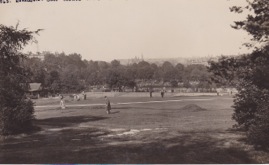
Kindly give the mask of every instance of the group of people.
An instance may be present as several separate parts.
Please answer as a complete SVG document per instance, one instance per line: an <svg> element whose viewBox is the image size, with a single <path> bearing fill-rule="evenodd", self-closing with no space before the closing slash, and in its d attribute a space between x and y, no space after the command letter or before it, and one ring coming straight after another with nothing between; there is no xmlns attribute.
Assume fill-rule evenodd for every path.
<svg viewBox="0 0 269 165"><path fill-rule="evenodd" d="M66 108L64 98L65 97L61 94L59 95L60 99L60 105L61 109L65 109ZM78 94L74 94L73 96L72 94L73 100L80 101L80 96ZM84 91L82 93L84 101L85 100L86 100L87 95L86 94Z"/></svg>
<svg viewBox="0 0 269 165"><path fill-rule="evenodd" d="M77 94L73 94L73 100L80 101L80 96ZM84 100L86 100L87 95L86 94L84 91L80 94L82 94Z"/></svg>
<svg viewBox="0 0 269 165"><path fill-rule="evenodd" d="M110 101L107 96L103 97L105 98L106 104L106 110L107 114L110 114L111 112L111 106ZM65 109L66 108L63 95L60 95L60 105L61 109ZM73 95L74 99L74 100L79 101L80 99L79 95L75 94ZM161 92L161 97L163 98L165 93L165 89L162 89ZM85 100L86 100L87 95L86 94L84 91L82 93L84 101ZM151 88L150 93L150 97L152 97L153 90Z"/></svg>
<svg viewBox="0 0 269 165"><path fill-rule="evenodd" d="M106 110L107 114L110 114L111 112L111 106L110 101L107 96L103 97L105 98L106 104ZM60 105L61 109L65 109L66 108L64 99L63 95L59 95L60 97ZM86 96L87 96L85 92L83 90L82 94L85 101L86 100ZM79 95L74 95L74 100L75 98L78 102L79 100Z"/></svg>

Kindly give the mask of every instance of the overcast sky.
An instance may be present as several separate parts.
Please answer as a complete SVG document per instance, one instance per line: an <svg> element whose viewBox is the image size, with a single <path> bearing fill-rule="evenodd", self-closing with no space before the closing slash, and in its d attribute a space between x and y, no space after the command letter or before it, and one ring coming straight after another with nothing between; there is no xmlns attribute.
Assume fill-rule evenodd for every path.
<svg viewBox="0 0 269 165"><path fill-rule="evenodd" d="M9 26L15 26L18 21L20 21L20 28L28 28L29 30L44 29L37 38L39 44L32 44L26 49L34 52L39 51L46 51L71 53L75 52L81 54L83 59L102 60L109 61L113 59L122 59L140 57L142 53L144 58L181 57L196 57L226 55L236 55L249 51L245 48L241 44L250 40L246 32L232 29L230 26L235 20L242 20L245 16L232 13L228 9L232 6L245 4L245 0L138 0L86 0L79 2L64 2L60 0L57 2L15 3L13 0L11 4L0 5L0 23Z"/></svg>

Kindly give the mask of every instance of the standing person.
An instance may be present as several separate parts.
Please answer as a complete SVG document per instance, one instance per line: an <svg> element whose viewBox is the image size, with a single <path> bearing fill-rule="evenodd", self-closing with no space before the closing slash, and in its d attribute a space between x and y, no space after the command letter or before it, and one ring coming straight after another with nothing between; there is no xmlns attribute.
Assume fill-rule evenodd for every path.
<svg viewBox="0 0 269 165"><path fill-rule="evenodd" d="M76 95L76 101L80 101L80 96L78 95Z"/></svg>
<svg viewBox="0 0 269 165"><path fill-rule="evenodd" d="M151 88L149 88L150 98L152 98L153 89Z"/></svg>
<svg viewBox="0 0 269 165"><path fill-rule="evenodd" d="M77 95L75 94L73 94L73 101L77 100Z"/></svg>
<svg viewBox="0 0 269 165"><path fill-rule="evenodd" d="M61 109L65 109L65 104L63 95L60 95L60 99L61 99L60 101L60 105Z"/></svg>
<svg viewBox="0 0 269 165"><path fill-rule="evenodd" d="M111 114L110 113L111 108L110 101L107 96L104 97L106 101L106 108L107 114Z"/></svg>
<svg viewBox="0 0 269 165"><path fill-rule="evenodd" d="M163 99L164 95L164 90L161 90L161 96Z"/></svg>
<svg viewBox="0 0 269 165"><path fill-rule="evenodd" d="M83 90L82 94L85 101L87 96L86 94Z"/></svg>

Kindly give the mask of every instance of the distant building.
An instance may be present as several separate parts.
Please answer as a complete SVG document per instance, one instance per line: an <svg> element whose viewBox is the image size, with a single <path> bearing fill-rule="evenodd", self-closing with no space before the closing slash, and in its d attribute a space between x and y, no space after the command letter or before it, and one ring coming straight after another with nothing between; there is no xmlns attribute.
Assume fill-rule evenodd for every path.
<svg viewBox="0 0 269 165"><path fill-rule="evenodd" d="M42 60L44 60L45 52L40 53L40 52L35 53L29 52L27 56L30 58L38 58Z"/></svg>
<svg viewBox="0 0 269 165"><path fill-rule="evenodd" d="M39 98L40 96L41 91L42 93L43 88L41 83L30 83L29 86L29 88L27 92L29 94L30 98Z"/></svg>
<svg viewBox="0 0 269 165"><path fill-rule="evenodd" d="M136 56L135 57L135 58L129 60L128 63L131 64L138 63L142 61L144 61L144 59L142 55L141 58L140 58Z"/></svg>
<svg viewBox="0 0 269 165"><path fill-rule="evenodd" d="M196 58L192 58L186 59L186 65L190 65L199 64L207 66L209 66L208 61L210 60L217 61L219 57L200 57Z"/></svg>

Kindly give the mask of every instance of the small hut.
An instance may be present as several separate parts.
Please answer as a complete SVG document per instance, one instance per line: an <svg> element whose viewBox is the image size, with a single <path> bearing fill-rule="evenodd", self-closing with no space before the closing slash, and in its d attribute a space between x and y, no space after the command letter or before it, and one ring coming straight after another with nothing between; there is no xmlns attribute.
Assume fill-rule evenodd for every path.
<svg viewBox="0 0 269 165"><path fill-rule="evenodd" d="M41 93L43 88L42 87L41 83L31 83L29 84L29 88L28 92L31 98L36 98L37 100L40 96L40 92Z"/></svg>

